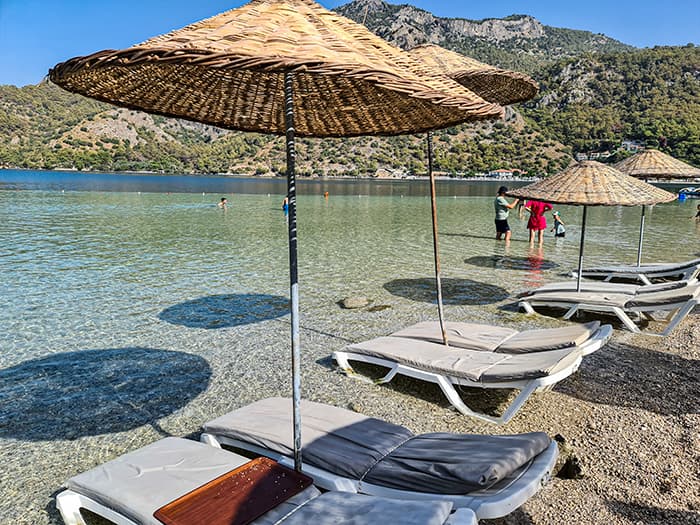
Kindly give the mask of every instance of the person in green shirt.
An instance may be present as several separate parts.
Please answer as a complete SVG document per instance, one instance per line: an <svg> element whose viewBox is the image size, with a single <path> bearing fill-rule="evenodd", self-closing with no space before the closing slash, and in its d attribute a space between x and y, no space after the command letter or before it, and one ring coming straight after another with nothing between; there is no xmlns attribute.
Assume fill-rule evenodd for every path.
<svg viewBox="0 0 700 525"><path fill-rule="evenodd" d="M511 237L511 230L507 220L510 209L514 208L518 203L520 199L515 199L512 203L508 203L505 194L509 189L505 186L501 186L498 190L497 196L494 202L495 213L496 239L501 240L502 236L505 235L505 240L509 241Z"/></svg>

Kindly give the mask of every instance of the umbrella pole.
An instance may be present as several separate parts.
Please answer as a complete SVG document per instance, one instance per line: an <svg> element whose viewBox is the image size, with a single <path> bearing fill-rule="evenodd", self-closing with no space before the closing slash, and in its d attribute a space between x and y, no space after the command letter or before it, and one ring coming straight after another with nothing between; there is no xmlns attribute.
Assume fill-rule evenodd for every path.
<svg viewBox="0 0 700 525"><path fill-rule="evenodd" d="M579 261L577 279L577 286L576 291L579 292L581 291L581 283L583 267L583 255L586 223L587 207L585 204L583 207L582 229L581 231Z"/></svg>
<svg viewBox="0 0 700 525"><path fill-rule="evenodd" d="M435 182L433 168L432 134L429 130L426 135L427 145L428 169L429 174L431 203L434 261L439 322L444 345L448 346L448 339L445 326L443 304L440 270L439 245L438 240L437 215Z"/></svg>
<svg viewBox="0 0 700 525"><path fill-rule="evenodd" d="M643 243L644 230L645 220L645 216L646 206L642 205L642 209L640 227L639 243L638 247L637 262L637 267L641 266L642 249Z"/></svg>
<svg viewBox="0 0 700 525"><path fill-rule="evenodd" d="M301 452L301 415L300 411L301 395L300 360L299 307L297 251L296 200L295 159L293 93L292 85L293 79L293 73L287 72L284 77L285 87L286 158L287 183L288 187L288 224L291 313L292 372L293 409L294 451L294 466L296 471L301 472L302 463Z"/></svg>

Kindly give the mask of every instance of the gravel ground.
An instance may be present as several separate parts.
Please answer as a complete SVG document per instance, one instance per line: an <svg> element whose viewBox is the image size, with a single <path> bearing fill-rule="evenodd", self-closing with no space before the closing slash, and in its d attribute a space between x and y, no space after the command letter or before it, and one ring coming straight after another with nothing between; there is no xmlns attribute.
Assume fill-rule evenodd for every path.
<svg viewBox="0 0 700 525"><path fill-rule="evenodd" d="M502 428L463 417L451 408L435 385L399 377L388 385L378 386L352 380L337 373L329 357L332 350L341 348L348 341L377 335L376 328L367 328L367 316L375 316L373 323L394 329L407 321L392 316L392 309L372 311L340 311L342 329L322 322L312 329L302 318L304 398L347 407L409 427L416 432L440 431L461 432L510 433L540 430L563 437L583 469L582 479L555 479L521 508L504 518L481 522L493 524L700 524L700 312L697 308L669 337L659 338L616 329L610 344L585 359L578 373L557 385L553 391L533 395L516 417ZM199 338L178 341L177 332L145 342L152 347L177 349L185 346L189 355L201 356L206 366L191 358L182 365L197 368L194 378L210 375L208 387L193 393L191 381L174 382L184 398L164 411L150 404L145 419L109 421L109 433L92 426L118 414L139 414L133 397L114 400L122 409L113 413L101 413L103 403L96 399L74 406L77 416L71 420L66 414L71 406L56 406L54 418L50 408L36 419L19 413L13 431L4 430L0 442L0 487L0 523L33 524L62 523L53 505L62 482L71 476L166 435L197 437L202 422L260 398L288 393L287 353L288 321L276 319L268 321L266 332L250 325L228 330L211 330ZM464 391L465 398L480 409L497 411L508 399L510 392ZM83 378L73 370L69 380L78 389L91 389L94 378ZM503 311L494 314L523 325L533 325L531 318ZM558 322L537 316L539 326L556 326ZM178 359L171 359L167 374L177 375ZM265 353L254 349L276 349Z"/></svg>

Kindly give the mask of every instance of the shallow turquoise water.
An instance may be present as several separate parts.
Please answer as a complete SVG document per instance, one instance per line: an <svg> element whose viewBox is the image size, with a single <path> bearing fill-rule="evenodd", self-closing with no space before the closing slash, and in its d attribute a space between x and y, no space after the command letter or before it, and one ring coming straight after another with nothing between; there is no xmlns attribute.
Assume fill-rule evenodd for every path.
<svg viewBox="0 0 700 525"><path fill-rule="evenodd" d="M289 394L289 332L286 221L280 207L281 195L233 193L226 214L215 206L219 194L49 191L45 190L0 190L0 465L0 522L57 524L52 495L68 477L165 435L185 435L195 432L204 421L261 397ZM391 186L393 195L315 195L309 192L299 197L299 269L304 397L342 406L358 399L386 410L385 418L400 413L419 431L424 423L420 413L435 412L428 422L444 418L450 430L479 428L465 418L448 419L444 406L388 388L373 388L333 373L328 356L348 343L382 335L419 320L435 318L429 198L420 195L425 182ZM558 278L577 264L580 207L559 207L569 230L565 239L546 238L542 252L528 248L525 220L510 219L514 232L510 247L493 239L492 197L451 196L444 185L438 203L447 319L498 322L521 328L556 323L548 318L527 318L506 307L516 291ZM645 260L686 260L699 253L700 232L692 219L695 202L657 205L647 216ZM590 208L585 260L598 263L635 262L640 209ZM354 294L369 297L378 311L339 309L337 301ZM414 409L402 412L408 402Z"/></svg>
<svg viewBox="0 0 700 525"><path fill-rule="evenodd" d="M235 195L226 214L213 205L213 195L14 191L0 193L2 247L0 251L1 294L5 305L0 311L2 338L1 366L8 366L39 355L96 346L108 341L138 338L143 333L173 329L158 316L166 308L202 297L226 294L260 294L283 298L288 295L286 223L276 195ZM328 307L347 295L367 295L376 302L429 313L430 290L412 299L410 287L432 277L432 247L428 198L417 197L301 196L298 204L300 284L303 319L331 321L336 312ZM577 264L580 207L559 207L568 227L567 239L547 238L542 252L528 248L524 221L511 217L513 241L508 248L492 239L491 197L440 198L439 203L441 252L447 302L459 307L502 302L502 296L481 297L492 284L510 292L556 278ZM640 210L633 208L589 208L585 256L586 263L635 262ZM691 219L693 202L657 206L647 214L644 260L683 260L693 257L699 249L697 225ZM462 280L478 281L486 290L459 290ZM450 300L450 282L465 296Z"/></svg>

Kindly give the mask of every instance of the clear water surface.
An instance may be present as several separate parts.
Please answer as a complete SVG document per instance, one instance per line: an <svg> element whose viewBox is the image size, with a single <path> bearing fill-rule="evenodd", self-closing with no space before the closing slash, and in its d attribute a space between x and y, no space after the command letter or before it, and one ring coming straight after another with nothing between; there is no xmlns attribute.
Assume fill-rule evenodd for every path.
<svg viewBox="0 0 700 525"><path fill-rule="evenodd" d="M285 181L212 177L172 177L0 171L0 485L0 522L33 523L57 522L51 495L73 474L165 435L188 435L208 419L258 398L289 393L288 255L286 221L281 205ZM299 261L304 389L306 397L342 404L361 396L384 396L387 408L405 399L389 388L373 389L334 373L328 356L348 343L382 335L419 320L437 318L432 289L433 270L429 199L427 181L339 181L301 181L298 201ZM549 231L542 250L528 248L525 222L512 215L513 241L507 246L494 240L492 199L499 183L441 181L438 185L439 227L447 319L503 323L521 327L552 323L545 318L534 321L508 307L517 291L559 278L577 264L582 208L558 206L567 227L567 238L555 240ZM696 201L655 206L647 214L644 260L679 261L698 256L700 232L692 217ZM640 213L639 208L589 207L585 260L590 263L635 262ZM372 301L370 309L342 310L336 303L351 294L365 296ZM231 205L225 213L215 205L224 194Z"/></svg>

